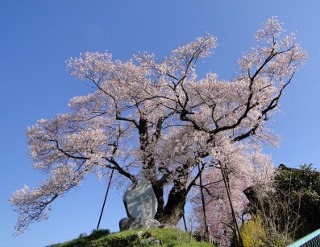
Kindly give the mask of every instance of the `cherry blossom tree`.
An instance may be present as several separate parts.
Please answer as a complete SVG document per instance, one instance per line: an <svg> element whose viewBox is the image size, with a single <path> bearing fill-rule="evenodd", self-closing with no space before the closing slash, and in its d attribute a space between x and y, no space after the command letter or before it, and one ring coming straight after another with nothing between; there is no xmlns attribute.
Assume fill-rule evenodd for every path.
<svg viewBox="0 0 320 247"><path fill-rule="evenodd" d="M197 232L206 233L207 228L208 230L208 234L212 235L215 243L221 246L230 246L234 236L235 236L235 232L231 209L228 199L226 190L221 173L219 169L214 169L209 173L205 174L203 181L204 188L203 192L205 200L205 205L206 219L204 216L203 205L199 204L201 193L195 193L191 199L193 207L192 211L197 215L198 222L198 226ZM230 190L232 195L234 211L235 211L239 225L241 222L242 212L247 202L246 201L241 190L246 188L246 184L235 177L229 175L230 181Z"/></svg>
<svg viewBox="0 0 320 247"><path fill-rule="evenodd" d="M235 220L238 226L241 225L246 217L246 208L248 200L244 193L244 189L256 184L270 184L273 180L274 170L274 166L269 156L256 152L249 153L239 148L228 154L229 158L227 163L227 167L216 166L211 170L209 166L207 171L203 171L202 184L197 182L198 187L202 186L205 199L205 205L206 219L204 219L204 212L203 207L199 202L201 201L199 189L194 189L191 198L191 202L193 206L192 211L197 215L198 223L198 227L197 231L205 232L207 225L209 230L208 234L212 235L215 243L226 247L231 245L237 235ZM237 156L233 164L230 156ZM240 168L246 169L244 172L239 171L239 163L241 164ZM226 175L227 182L226 184L222 175ZM226 169L226 174L222 173L221 169ZM235 219L233 218L234 213ZM230 196L229 199L228 192Z"/></svg>
<svg viewBox="0 0 320 247"><path fill-rule="evenodd" d="M307 55L295 41L295 35L282 35L282 24L272 17L256 35L257 46L244 53L242 59L238 60L240 71L237 77L229 81L218 80L217 74L209 73L203 78L198 78L195 66L199 60L209 56L217 45L216 38L210 35L198 38L194 41L173 51L170 55L161 60L156 59L155 54L141 53L126 62L118 60L113 61L110 53L93 53L87 52L78 58L70 58L67 62L67 69L74 78L88 81L97 91L88 95L71 99L69 112L58 116L50 120L42 119L27 130L28 144L35 169L48 174L48 178L37 189L30 189L26 186L12 195L10 201L20 215L16 227L18 233L22 232L32 223L47 218L47 211L54 200L79 185L87 174L93 172L100 178L108 178L113 170L118 178L113 180L119 183L133 182L142 177L147 179L151 182L158 201L158 206L155 218L164 224L176 224L182 216L187 196L191 189L195 185L200 173L196 168L201 163L201 171L209 171L210 166L218 164L227 165L228 158L233 159L234 172L243 175L253 170L246 165L261 166L248 161L241 163L235 161L241 158L237 155L228 155L238 148L244 153L249 153L253 150L259 150L260 143L276 144L276 140L268 126L268 121L278 110L278 105L284 89L291 81L296 70L304 64Z"/></svg>

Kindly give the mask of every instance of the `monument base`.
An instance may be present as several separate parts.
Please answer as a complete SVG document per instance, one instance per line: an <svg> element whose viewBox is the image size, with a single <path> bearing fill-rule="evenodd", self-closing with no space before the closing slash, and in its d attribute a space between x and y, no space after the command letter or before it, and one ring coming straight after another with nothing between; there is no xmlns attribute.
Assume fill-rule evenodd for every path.
<svg viewBox="0 0 320 247"><path fill-rule="evenodd" d="M142 229L153 228L157 228L160 226L160 222L152 218L140 218L130 217L128 218L124 218L120 220L119 225L120 231L129 230Z"/></svg>

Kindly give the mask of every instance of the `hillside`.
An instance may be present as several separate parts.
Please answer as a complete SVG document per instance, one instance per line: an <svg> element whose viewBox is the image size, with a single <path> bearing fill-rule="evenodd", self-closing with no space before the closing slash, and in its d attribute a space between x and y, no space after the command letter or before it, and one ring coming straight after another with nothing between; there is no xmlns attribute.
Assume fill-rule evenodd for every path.
<svg viewBox="0 0 320 247"><path fill-rule="evenodd" d="M160 240L163 247L212 247L213 245L206 243L202 243L198 242L191 238L189 234L182 231L178 229L167 228L165 229L147 229L124 231L115 233L111 233L107 230L94 230L90 236L86 236L82 234L76 239L63 243L47 246L50 247L137 247L156 246L160 246L159 244ZM154 242L158 242L158 244L149 244L154 241ZM140 238L137 236L140 235Z"/></svg>

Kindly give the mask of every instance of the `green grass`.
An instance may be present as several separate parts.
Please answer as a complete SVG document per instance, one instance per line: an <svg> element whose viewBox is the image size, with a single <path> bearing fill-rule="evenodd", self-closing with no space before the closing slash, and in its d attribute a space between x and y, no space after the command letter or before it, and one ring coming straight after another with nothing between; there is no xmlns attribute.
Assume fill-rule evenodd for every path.
<svg viewBox="0 0 320 247"><path fill-rule="evenodd" d="M50 247L137 247L156 246L160 245L149 245L145 239L150 235L154 236L155 239L161 239L164 247L212 247L214 246L207 243L202 243L198 242L191 238L189 234L177 229L168 228L164 229L155 228L153 229L146 229L125 231L109 234L109 230L103 230L93 231L90 236L86 236L85 234L81 234L78 238L68 242L47 246ZM135 234L140 231L142 231L142 241L139 241Z"/></svg>

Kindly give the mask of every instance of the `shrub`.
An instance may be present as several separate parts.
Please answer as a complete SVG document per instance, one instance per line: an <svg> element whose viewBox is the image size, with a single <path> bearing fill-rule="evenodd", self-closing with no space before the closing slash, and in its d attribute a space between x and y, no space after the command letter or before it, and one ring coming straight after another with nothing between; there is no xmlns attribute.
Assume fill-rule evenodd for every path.
<svg viewBox="0 0 320 247"><path fill-rule="evenodd" d="M92 231L89 237L91 241L92 240L95 240L107 235L110 234L110 230L106 229L99 229L97 230L92 230Z"/></svg>
<svg viewBox="0 0 320 247"><path fill-rule="evenodd" d="M242 225L241 230L241 235L244 247L266 246L265 241L266 243L266 232L262 224L262 220L260 216L257 216L250 220L249 220Z"/></svg>

